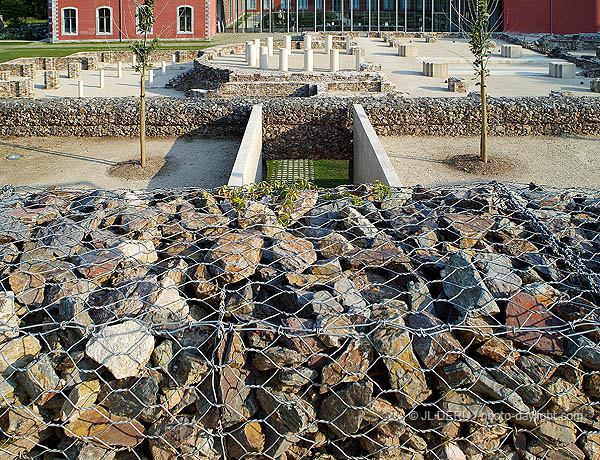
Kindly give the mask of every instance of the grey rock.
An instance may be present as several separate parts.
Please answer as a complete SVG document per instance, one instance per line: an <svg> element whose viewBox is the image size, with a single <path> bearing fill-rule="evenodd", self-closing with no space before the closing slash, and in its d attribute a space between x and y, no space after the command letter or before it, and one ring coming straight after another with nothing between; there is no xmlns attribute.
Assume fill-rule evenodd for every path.
<svg viewBox="0 0 600 460"><path fill-rule="evenodd" d="M311 404L307 401L293 394L281 392L271 387L264 386L257 389L256 393L257 399L264 412L268 415L267 423L271 425L278 433L291 435L304 433L315 420L315 411Z"/></svg>
<svg viewBox="0 0 600 460"><path fill-rule="evenodd" d="M459 252L451 255L447 265L442 269L441 274L443 281L443 288L444 292L456 310L463 316L475 316L492 315L500 312L499 308L491 294L483 282L480 275L467 254Z"/></svg>
<svg viewBox="0 0 600 460"><path fill-rule="evenodd" d="M485 253L476 255L475 266L481 266L484 273L483 279L486 285L494 297L504 299L508 298L514 293L518 291L522 283L521 278L516 274L512 264L511 258L502 254Z"/></svg>
<svg viewBox="0 0 600 460"><path fill-rule="evenodd" d="M358 432L361 426L365 412L371 402L373 390L373 383L368 380L360 382L352 383L337 391L323 400L319 413L319 418L327 422L328 427L340 438L344 438Z"/></svg>
<svg viewBox="0 0 600 460"><path fill-rule="evenodd" d="M37 359L28 364L23 371L17 373L17 381L28 394L35 404L42 406L55 395L57 390L59 389L60 381L47 355L42 355Z"/></svg>
<svg viewBox="0 0 600 460"><path fill-rule="evenodd" d="M90 339L86 346L86 355L95 361L104 366L118 379L137 376L140 370L149 360L154 347L154 338L146 327L134 321L130 320L123 323L102 327L97 334Z"/></svg>

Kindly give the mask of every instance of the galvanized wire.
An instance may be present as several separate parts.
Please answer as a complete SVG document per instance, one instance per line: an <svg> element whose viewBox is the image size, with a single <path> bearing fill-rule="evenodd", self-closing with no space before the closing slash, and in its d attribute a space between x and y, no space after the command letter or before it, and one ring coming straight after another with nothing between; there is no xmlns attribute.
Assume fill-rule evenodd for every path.
<svg viewBox="0 0 600 460"><path fill-rule="evenodd" d="M393 189L365 185L318 191L302 186L258 187L247 191L183 189L150 192L4 188L0 189L0 459L219 459L490 459L599 458L600 338L598 277L600 270L600 191L511 185L496 182L464 186Z"/></svg>

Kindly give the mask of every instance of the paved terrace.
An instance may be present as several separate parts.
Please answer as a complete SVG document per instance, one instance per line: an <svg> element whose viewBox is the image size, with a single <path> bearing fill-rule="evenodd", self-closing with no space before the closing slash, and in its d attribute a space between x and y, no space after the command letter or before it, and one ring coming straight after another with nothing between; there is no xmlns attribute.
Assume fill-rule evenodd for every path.
<svg viewBox="0 0 600 460"><path fill-rule="evenodd" d="M466 78L469 84L469 91L477 90L473 78L472 56L466 39L442 38L433 43L426 43L424 38L400 39L401 43L413 43L418 49L418 58L397 56L397 47L390 47L388 43L378 38L357 38L358 44L366 51L365 60L380 63L388 79L396 85L398 90L405 92L411 97L464 97L464 93L455 93L449 92L443 78L425 77L422 72L422 61L448 62L449 66L449 76L453 76ZM500 56L500 46L509 43L497 40L493 55L489 62L491 74L488 80L488 95L497 97L548 96L551 90L568 90L573 92L575 96L588 96L597 97L600 93L592 93L589 88L589 78L561 79L549 77L549 63L557 60L523 48L523 58L509 59Z"/></svg>

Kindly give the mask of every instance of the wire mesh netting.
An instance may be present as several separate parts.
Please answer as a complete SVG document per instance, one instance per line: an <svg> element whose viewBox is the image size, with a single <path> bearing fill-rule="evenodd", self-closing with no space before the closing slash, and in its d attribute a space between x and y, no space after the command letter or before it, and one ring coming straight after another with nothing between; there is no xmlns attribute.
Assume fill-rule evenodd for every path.
<svg viewBox="0 0 600 460"><path fill-rule="evenodd" d="M564 190L490 183L463 187L387 189L372 184L327 190L288 186L259 186L246 190L123 191L0 189L0 459L299 459L591 459L600 459L600 348L599 344L600 191Z"/></svg>

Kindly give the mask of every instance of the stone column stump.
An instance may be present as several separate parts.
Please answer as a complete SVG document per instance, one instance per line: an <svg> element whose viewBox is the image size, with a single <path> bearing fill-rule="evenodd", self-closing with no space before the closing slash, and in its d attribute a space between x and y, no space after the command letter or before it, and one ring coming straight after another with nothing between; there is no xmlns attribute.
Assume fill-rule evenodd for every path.
<svg viewBox="0 0 600 460"><path fill-rule="evenodd" d="M81 69L82 67L80 63L69 63L67 68L68 74L68 78L71 79L77 79L81 77Z"/></svg>
<svg viewBox="0 0 600 460"><path fill-rule="evenodd" d="M44 72L44 88L48 90L51 89L58 89L60 86L58 72L57 70L47 70L45 71Z"/></svg>

